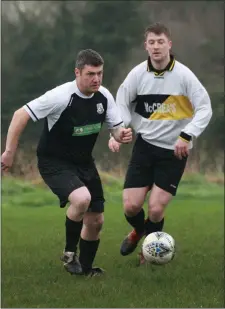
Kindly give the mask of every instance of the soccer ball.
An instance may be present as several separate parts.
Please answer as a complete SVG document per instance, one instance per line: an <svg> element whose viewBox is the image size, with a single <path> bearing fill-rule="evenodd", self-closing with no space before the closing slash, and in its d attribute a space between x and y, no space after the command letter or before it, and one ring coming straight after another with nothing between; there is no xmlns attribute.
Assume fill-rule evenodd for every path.
<svg viewBox="0 0 225 309"><path fill-rule="evenodd" d="M145 260L153 264L158 264L160 265L168 263L174 258L175 252L175 241L172 236L164 232L156 232L149 234L144 240L144 241L142 245L142 252Z"/></svg>

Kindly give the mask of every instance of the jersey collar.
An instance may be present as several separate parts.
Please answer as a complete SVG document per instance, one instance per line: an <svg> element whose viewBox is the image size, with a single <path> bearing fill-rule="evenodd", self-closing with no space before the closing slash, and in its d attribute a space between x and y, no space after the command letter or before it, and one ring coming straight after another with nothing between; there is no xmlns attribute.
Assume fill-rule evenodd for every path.
<svg viewBox="0 0 225 309"><path fill-rule="evenodd" d="M82 98L89 99L93 97L94 96L94 92L92 95L88 96L82 93L79 89L77 85L76 78L75 80L75 92L78 96Z"/></svg>
<svg viewBox="0 0 225 309"><path fill-rule="evenodd" d="M174 67L175 63L175 59L173 55L171 53L170 58L170 60L167 66L162 70L158 70L153 67L150 57L148 57L147 64L147 70L148 72L152 72L157 76L163 75L166 71L172 71Z"/></svg>

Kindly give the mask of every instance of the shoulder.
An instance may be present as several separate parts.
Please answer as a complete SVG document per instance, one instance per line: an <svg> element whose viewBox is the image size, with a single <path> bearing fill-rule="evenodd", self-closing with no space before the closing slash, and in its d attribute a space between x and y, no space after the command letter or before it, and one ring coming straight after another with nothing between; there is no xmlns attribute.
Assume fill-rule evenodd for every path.
<svg viewBox="0 0 225 309"><path fill-rule="evenodd" d="M197 78L193 71L192 70L182 63L176 60L175 62L174 71L175 72L177 72L180 76L184 76L186 78Z"/></svg>
<svg viewBox="0 0 225 309"><path fill-rule="evenodd" d="M50 90L45 93L47 97L51 98L55 100L60 101L64 99L67 99L72 93L73 95L74 89L74 81L72 81L60 85Z"/></svg>
<svg viewBox="0 0 225 309"><path fill-rule="evenodd" d="M130 70L122 84L123 85L132 84L134 86L136 85L139 79L143 74L143 73L147 71L147 60L146 60L135 66L134 68Z"/></svg>
<svg viewBox="0 0 225 309"><path fill-rule="evenodd" d="M55 95L55 94L59 95L63 95L65 94L74 92L75 86L75 81L69 81L71 82L67 82L63 84L59 85L52 89L47 92L47 93Z"/></svg>
<svg viewBox="0 0 225 309"><path fill-rule="evenodd" d="M147 70L147 60L144 61L137 65L130 71L128 75L134 75L139 76L137 75L141 74Z"/></svg>
<svg viewBox="0 0 225 309"><path fill-rule="evenodd" d="M113 98L113 96L109 90L105 87L101 85L99 89L99 92L108 100L112 100Z"/></svg>
<svg viewBox="0 0 225 309"><path fill-rule="evenodd" d="M199 78L198 78L192 70L185 65L177 61L176 62L176 67L174 67L175 70L173 71L177 72L178 76L178 77L182 82L185 88L186 89L187 89L193 93L197 91L202 90L206 91L206 90Z"/></svg>
<svg viewBox="0 0 225 309"><path fill-rule="evenodd" d="M107 101L107 108L109 109L114 107L115 105L115 100L112 94L108 89L103 86L100 86L99 91L100 95L101 93Z"/></svg>

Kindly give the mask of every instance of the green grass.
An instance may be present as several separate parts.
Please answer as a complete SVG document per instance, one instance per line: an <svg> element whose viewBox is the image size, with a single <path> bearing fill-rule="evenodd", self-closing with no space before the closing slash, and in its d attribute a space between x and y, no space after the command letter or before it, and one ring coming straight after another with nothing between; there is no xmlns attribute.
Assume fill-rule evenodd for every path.
<svg viewBox="0 0 225 309"><path fill-rule="evenodd" d="M64 244L64 225L65 209L59 209L57 198L46 188L42 186L36 186L13 179L3 179L2 190L2 308L82 308L120 308L124 307L137 308L201 308L219 308L224 307L224 232L223 187L214 184L207 183L201 178L191 178L184 179L176 197L167 209L164 230L169 233L176 239L177 253L175 258L171 263L164 266L154 266L148 265L137 267L137 252L125 258L119 255L120 242L129 230L129 226L124 219L121 201L121 194L122 182L106 175L101 175L104 182L106 199L105 222L100 245L95 264L104 268L107 272L103 278L87 278L72 276L65 272L59 260Z"/></svg>

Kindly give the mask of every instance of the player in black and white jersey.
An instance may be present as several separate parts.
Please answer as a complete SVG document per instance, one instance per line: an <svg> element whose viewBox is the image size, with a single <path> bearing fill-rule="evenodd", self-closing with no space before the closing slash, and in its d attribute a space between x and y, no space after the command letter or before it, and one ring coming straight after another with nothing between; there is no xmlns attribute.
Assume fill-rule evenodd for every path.
<svg viewBox="0 0 225 309"><path fill-rule="evenodd" d="M145 46L149 58L132 69L118 90L116 101L120 109L125 126L131 125L137 134L137 138L134 146L125 181L123 195L124 210L126 219L134 229L124 240L121 247L121 254L126 255L133 252L142 236L163 229L165 209L176 192L184 170L189 152L192 147L192 139L199 137L210 121L212 114L210 98L205 88L191 70L175 59L170 52L172 44L170 32L166 26L160 23L156 23L147 28L145 34ZM149 189L151 191L148 203L148 215L146 220L142 207ZM118 151L120 146L112 137L109 141L109 148L113 151Z"/></svg>
<svg viewBox="0 0 225 309"><path fill-rule="evenodd" d="M2 169L6 170L12 166L20 136L30 118L35 121L45 118L44 128L37 148L38 166L41 176L52 192L58 196L60 203L60 207L65 207L68 202L70 204L66 213L66 243L64 252L61 258L67 271L73 274L94 276L103 274L103 269L92 266L99 246L100 231L103 223L104 201L104 196L101 181L92 156L92 151L102 126L105 121L109 130L116 140L121 143L129 143L132 139L132 131L123 127L123 123L112 95L107 89L102 86L103 66L104 62L101 56L95 51L88 49L80 52L77 57L75 72L76 79L50 90L38 98L31 101L15 112L8 131L5 151L2 155L1 161ZM79 244L79 259L77 252Z"/></svg>

